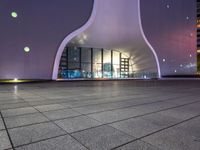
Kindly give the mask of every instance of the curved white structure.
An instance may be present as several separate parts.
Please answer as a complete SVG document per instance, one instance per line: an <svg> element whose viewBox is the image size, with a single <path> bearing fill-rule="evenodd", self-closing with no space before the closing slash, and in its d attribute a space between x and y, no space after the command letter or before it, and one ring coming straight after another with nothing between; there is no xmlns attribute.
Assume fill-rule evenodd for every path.
<svg viewBox="0 0 200 150"><path fill-rule="evenodd" d="M138 16L139 14L139 19L140 29L144 39L147 44L153 53L155 57L157 65L158 73L158 78L161 78L161 72L159 60L156 52L152 46L147 39L144 33L142 25L141 16L141 11L140 2L142 1L138 0L138 7L139 11Z"/></svg>
<svg viewBox="0 0 200 150"><path fill-rule="evenodd" d="M159 61L155 51L146 38L143 31L142 26L140 14L140 0L126 0L126 4L123 0L94 0L94 6L93 11L91 17L87 23L82 27L71 34L64 39L58 50L54 64L53 79L57 79L59 65L61 56L64 49L67 44L72 43L76 46L86 47L103 48L112 49L120 51L128 54L134 63L135 72L138 73L145 73L143 72L150 73L157 73L158 78L161 77Z"/></svg>
<svg viewBox="0 0 200 150"><path fill-rule="evenodd" d="M73 46L93 48L100 48L124 52L126 56L130 57L133 65L129 72L131 76L138 77L144 77L145 74L152 73L158 77L163 77L181 75L195 75L197 70L196 49L196 10L196 0L178 0L174 1L150 0L68 0L50 1L47 3L44 1L40 1L38 6L38 1L11 1L1 0L0 5L9 9L0 9L2 15L1 20L0 48L1 52L0 59L0 79L52 79L57 80L60 59L65 47L67 46ZM19 15L15 18L10 15L13 10ZM24 51L24 47L30 47L30 53ZM132 74L131 70L135 71Z"/></svg>

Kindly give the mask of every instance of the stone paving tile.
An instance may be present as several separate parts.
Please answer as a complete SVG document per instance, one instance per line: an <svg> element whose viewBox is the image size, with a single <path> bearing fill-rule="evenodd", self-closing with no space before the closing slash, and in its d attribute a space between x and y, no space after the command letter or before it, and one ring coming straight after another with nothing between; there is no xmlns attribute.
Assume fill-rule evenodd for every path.
<svg viewBox="0 0 200 150"><path fill-rule="evenodd" d="M96 113L88 115L88 116L97 120L104 123L108 123L124 119L137 116L140 115L142 115L156 111L158 111L169 108L176 106L176 104L165 102L158 102L160 103L155 103L138 106L119 109L111 111L106 111L98 113Z"/></svg>
<svg viewBox="0 0 200 150"><path fill-rule="evenodd" d="M83 100L81 97L81 100L79 96L79 100L75 101L71 101L69 102L63 103L64 106L69 107L81 107L86 106L87 108L87 105L96 105L94 104L99 105L105 103L112 103L116 102L116 103L120 101L122 101L137 99L135 98L137 97L126 96L110 97L105 98L101 97L103 98L98 98L98 99L95 97L91 98L91 96L87 99ZM137 100L138 99L142 98L142 96L139 97L138 95L137 98L138 96Z"/></svg>
<svg viewBox="0 0 200 150"><path fill-rule="evenodd" d="M59 128L59 127L52 123L41 123L39 124L22 127L19 128L9 129L9 133L11 137L11 139L15 147L20 145L29 144L33 142L35 142L41 140L66 134L67 133L63 130Z"/></svg>
<svg viewBox="0 0 200 150"><path fill-rule="evenodd" d="M10 128L21 126L28 125L32 124L37 123L48 121L48 119L41 114L39 113L34 113L36 114L31 114L19 116L17 116L5 118L5 122L7 127Z"/></svg>
<svg viewBox="0 0 200 150"><path fill-rule="evenodd" d="M86 130L72 134L76 139L82 143L87 147L92 150L108 150L115 147L130 141L134 139L134 137L132 137L120 131L108 126L104 125L104 126L97 127Z"/></svg>
<svg viewBox="0 0 200 150"><path fill-rule="evenodd" d="M10 100L0 100L0 105L8 104L19 103L23 103L24 101L20 99L13 99L15 100L12 99Z"/></svg>
<svg viewBox="0 0 200 150"><path fill-rule="evenodd" d="M123 132L133 136L139 138L143 136L147 135L163 128L164 128L163 126L159 126L141 118L133 118L128 120L117 122L109 125L121 131L123 131Z"/></svg>
<svg viewBox="0 0 200 150"><path fill-rule="evenodd" d="M28 103L26 103L22 102L24 103L19 103L5 104L1 104L0 106L0 110L9 109L20 108L25 107L29 107Z"/></svg>
<svg viewBox="0 0 200 150"><path fill-rule="evenodd" d="M11 100L16 100L21 99L15 95L12 95L12 93L0 93L0 101Z"/></svg>
<svg viewBox="0 0 200 150"><path fill-rule="evenodd" d="M168 128L170 129L164 130L162 131L144 138L142 140L147 142L153 145L154 145L162 150L199 150L200 148L200 142L196 141L195 142L195 137L188 135L189 134L183 131L172 128Z"/></svg>
<svg viewBox="0 0 200 150"><path fill-rule="evenodd" d="M163 115L172 117L177 119L178 120L186 120L192 117L200 114L200 112L199 107L200 107L199 103L195 103L195 104L186 105L181 107L176 108L161 112L159 113Z"/></svg>
<svg viewBox="0 0 200 150"><path fill-rule="evenodd" d="M137 111L135 108L127 108L123 109L120 109L111 111L107 111L98 113L93 113L95 114L86 115L97 120L103 123L109 123L115 121L116 121L127 118L132 117L139 115L143 114L142 113Z"/></svg>
<svg viewBox="0 0 200 150"><path fill-rule="evenodd" d="M62 109L65 108L63 105L59 104L53 104L49 105L45 105L37 106L33 107L35 108L41 112L49 111L54 110Z"/></svg>
<svg viewBox="0 0 200 150"><path fill-rule="evenodd" d="M89 82L85 81L79 82L63 82L59 83L55 82L47 83L8 85L4 85L0 86L0 108L4 115L12 115L4 118L9 129L15 132L14 137L18 134L24 142L32 137L35 139L42 139L42 141L17 148L28 149L68 149L68 145L75 147L69 149L80 149L80 143L70 137L74 141L68 143L58 137L46 140L51 133L44 134L49 128L38 127L26 128L29 126L36 126L50 120L59 119L63 126L63 132L73 132L73 135L77 134L78 140L86 146L90 149L109 149L136 139L130 135L138 136L142 136L175 124L200 114L200 103L190 104L186 104L199 100L200 95L199 81L164 81L156 80L140 81L131 80L127 81L97 81ZM162 131L158 132L144 138L145 142L133 142L118 148L121 149L141 149L157 150L158 146L160 150L187 149L193 149L198 148L200 142L199 119L193 119ZM25 114L30 110L25 111L26 107L37 106L42 113ZM135 118L129 118L135 116L142 115L151 112L165 109L171 107L177 106L183 104L187 105L179 107ZM97 121L104 123L116 122L111 125L116 125L114 129L108 125L100 126L95 124L90 120ZM121 138L115 135L115 131L131 138ZM91 119L84 116L75 116L80 114L77 111L84 114L95 113L88 115ZM1 127L1 119L0 121L0 130L4 132L4 126ZM144 104L139 106L129 107L130 105ZM13 86L18 86L17 90L13 91ZM164 102L151 103L155 101L162 101ZM105 126L109 128L104 131ZM67 109L67 107L72 107L72 109ZM127 120L120 121L122 118ZM12 116L17 114L21 116ZM28 138L24 138L27 134ZM116 109L110 111L110 109ZM81 118L86 117L87 119Z"/></svg>
<svg viewBox="0 0 200 150"><path fill-rule="evenodd" d="M2 118L0 116L0 130L6 129L5 128Z"/></svg>
<svg viewBox="0 0 200 150"><path fill-rule="evenodd" d="M39 98L25 98L24 101L29 102L35 102L40 101L41 102L49 100L48 99L41 97L37 97Z"/></svg>
<svg viewBox="0 0 200 150"><path fill-rule="evenodd" d="M173 107L178 106L178 104L176 104L168 102L159 102L157 103L152 103L150 104L137 106L136 109L142 113L147 113L161 110Z"/></svg>
<svg viewBox="0 0 200 150"><path fill-rule="evenodd" d="M5 130L1 131L0 132L0 149L2 150L12 148L7 134Z"/></svg>
<svg viewBox="0 0 200 150"><path fill-rule="evenodd" d="M118 108L130 106L131 105L127 102L114 102L116 103L101 104L86 106L76 108L72 108L75 110L83 114L94 113L94 112L105 111L111 109L116 109Z"/></svg>
<svg viewBox="0 0 200 150"><path fill-rule="evenodd" d="M63 109L61 110L52 111L44 112L43 113L48 119L53 120L60 119L64 118L77 116L82 115L80 113L76 112L71 109Z"/></svg>
<svg viewBox="0 0 200 150"><path fill-rule="evenodd" d="M114 150L161 150L156 147L145 142L139 140L134 142L133 142L126 145L120 147Z"/></svg>
<svg viewBox="0 0 200 150"><path fill-rule="evenodd" d="M79 143L74 139L68 135L64 135L66 136L62 136L55 138L50 139L36 143L20 147L16 148L16 150L87 150L86 148Z"/></svg>
<svg viewBox="0 0 200 150"><path fill-rule="evenodd" d="M62 103L66 102L63 100L51 100L47 99L49 100L38 101L34 101L28 102L31 106L36 106L45 105L49 105Z"/></svg>
<svg viewBox="0 0 200 150"><path fill-rule="evenodd" d="M200 143L199 138L200 140L200 116L191 120L180 124L172 128L175 130L178 130L182 132L184 132L190 136L192 136L194 139L194 141L199 141Z"/></svg>
<svg viewBox="0 0 200 150"><path fill-rule="evenodd" d="M139 105L149 105L146 107L150 107L150 103L152 102L159 101L160 99L160 97L152 98L143 97L143 98L140 97L139 99L125 100L120 101L118 102L114 102L110 103L100 104L85 106L78 107L72 108L75 110L83 114L93 113L95 112L104 111L112 109L122 108L137 105L135 106ZM174 106L174 104L166 103L170 106ZM155 105L155 103L154 103L151 105ZM169 99L164 98L167 100ZM160 103L160 102L158 102L156 103ZM159 106L158 106L159 108L161 107ZM161 104L162 103L164 102L161 102ZM163 99L164 99L163 97L162 101ZM163 104L162 106L164 106ZM144 106L140 106L142 107Z"/></svg>
<svg viewBox="0 0 200 150"><path fill-rule="evenodd" d="M32 107L22 107L24 108L20 108L12 109L2 110L2 114L4 117L8 117L12 116L21 115L33 113L39 112L37 110Z"/></svg>
<svg viewBox="0 0 200 150"><path fill-rule="evenodd" d="M85 116L77 116L79 117L70 118L62 120L56 121L55 122L56 124L69 133L75 132L81 130L82 130L93 127L103 124L97 121L92 119Z"/></svg>
<svg viewBox="0 0 200 150"><path fill-rule="evenodd" d="M163 112L159 112L147 115L140 117L142 119L158 126L165 127L171 126L180 122L184 120L178 119L172 116L168 116L166 113L165 115L165 111L161 111Z"/></svg>

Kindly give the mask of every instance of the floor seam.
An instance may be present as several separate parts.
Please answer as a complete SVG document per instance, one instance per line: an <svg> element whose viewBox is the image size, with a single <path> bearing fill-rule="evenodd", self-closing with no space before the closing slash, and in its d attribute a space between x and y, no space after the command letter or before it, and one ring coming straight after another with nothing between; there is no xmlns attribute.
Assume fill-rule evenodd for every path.
<svg viewBox="0 0 200 150"><path fill-rule="evenodd" d="M1 112L0 110L0 115L2 119L5 129L6 132L11 145L11 148L14 150L15 150L11 137L8 131L8 129L6 125L5 121Z"/></svg>

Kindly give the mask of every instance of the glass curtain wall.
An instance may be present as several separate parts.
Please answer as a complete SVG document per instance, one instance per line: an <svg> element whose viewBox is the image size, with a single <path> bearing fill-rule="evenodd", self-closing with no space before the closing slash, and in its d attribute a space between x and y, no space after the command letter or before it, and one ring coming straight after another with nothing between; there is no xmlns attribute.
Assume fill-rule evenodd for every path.
<svg viewBox="0 0 200 150"><path fill-rule="evenodd" d="M95 48L75 47L66 47L62 55L60 64L59 69L59 78L63 79L72 78L121 78L119 77L124 78L124 77L120 75L120 60L122 56L125 57L120 52L112 50L106 49Z"/></svg>

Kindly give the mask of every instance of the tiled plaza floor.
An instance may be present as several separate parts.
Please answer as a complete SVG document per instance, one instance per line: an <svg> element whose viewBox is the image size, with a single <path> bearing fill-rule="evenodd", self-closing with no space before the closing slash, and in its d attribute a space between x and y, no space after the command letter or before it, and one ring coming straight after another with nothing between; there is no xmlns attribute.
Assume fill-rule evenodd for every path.
<svg viewBox="0 0 200 150"><path fill-rule="evenodd" d="M58 82L23 84L14 84L0 85L0 150L6 149L27 150L106 150L112 149L121 150L200 150L200 81L196 80L170 80L150 81L126 80L124 81L88 81Z"/></svg>

